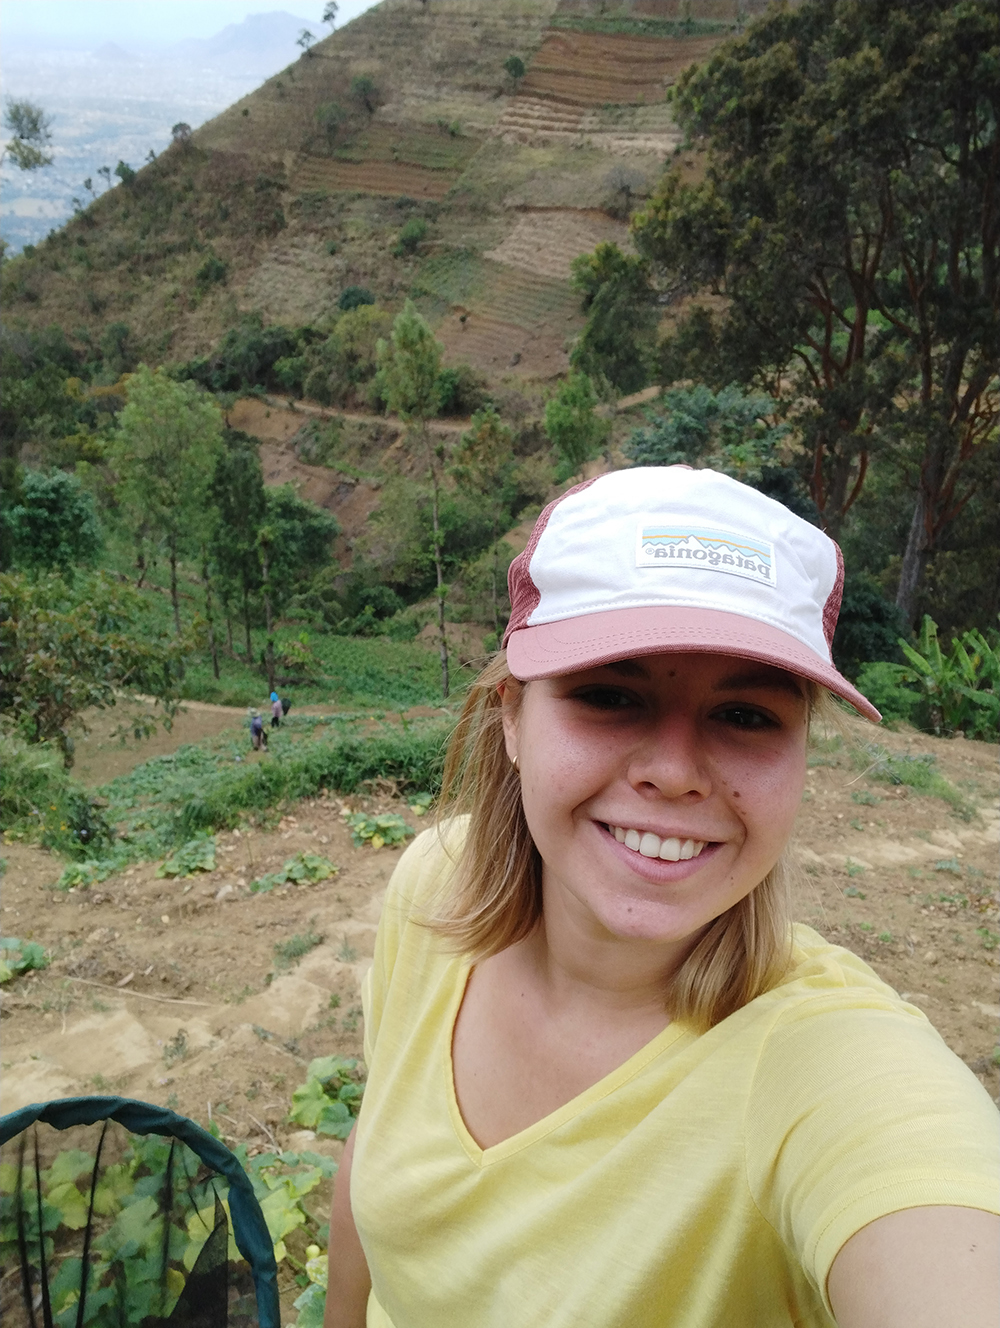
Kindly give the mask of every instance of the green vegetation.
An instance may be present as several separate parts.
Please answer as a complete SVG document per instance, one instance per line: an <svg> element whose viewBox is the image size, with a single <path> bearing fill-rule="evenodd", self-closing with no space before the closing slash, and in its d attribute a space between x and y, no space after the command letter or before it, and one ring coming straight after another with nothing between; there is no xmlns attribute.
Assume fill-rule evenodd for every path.
<svg viewBox="0 0 1000 1328"><path fill-rule="evenodd" d="M0 779L0 812L8 839L34 839L76 859L61 874L59 889L85 888L136 861L166 858L161 874L178 877L203 869L215 847L210 835L250 819L271 817L278 805L331 790L347 793L361 791L372 781L391 781L402 791L437 792L450 725L442 721L410 721L406 725L378 724L363 717L322 719L298 727L291 719L272 735L267 760L252 765L243 760L249 744L228 734L151 760L102 788L96 799L71 780L50 748L3 745ZM264 890L293 881L324 880L336 869L326 859L307 855L287 861L281 871L254 884Z"/></svg>
<svg viewBox="0 0 1000 1328"><path fill-rule="evenodd" d="M949 650L941 647L936 623L925 615L916 647L901 639L899 645L909 663L869 663L860 670L859 685L889 720L903 719L937 734L960 732L971 738L994 740L1000 725L1000 636L993 632L993 641L974 629L954 639Z"/></svg>
<svg viewBox="0 0 1000 1328"><path fill-rule="evenodd" d="M312 1060L308 1068L306 1082L294 1090L289 1120L293 1124L342 1139L347 1139L359 1110L363 1093L363 1072L357 1060L333 1055Z"/></svg>
<svg viewBox="0 0 1000 1328"><path fill-rule="evenodd" d="M599 401L587 373L574 372L561 382L554 396L545 405L545 429L560 459L557 477L564 480L579 472L585 462L596 457L611 431L609 423L594 412Z"/></svg>
<svg viewBox="0 0 1000 1328"><path fill-rule="evenodd" d="M41 970L47 967L50 961L48 955L43 946L36 942L20 939L10 936L0 936L0 985L33 970Z"/></svg>
<svg viewBox="0 0 1000 1328"><path fill-rule="evenodd" d="M324 936L315 932L311 920L308 929L305 933L294 935L285 941L275 943L273 950L275 958L275 966L278 971L286 970L316 947L323 943Z"/></svg>
<svg viewBox="0 0 1000 1328"><path fill-rule="evenodd" d="M102 549L103 540L92 495L82 485L76 476L57 469L49 471L28 471L24 476L20 488L21 501L0 515L14 568L28 570L56 569L70 576L74 568L92 564Z"/></svg>
<svg viewBox="0 0 1000 1328"><path fill-rule="evenodd" d="M324 856L301 852L294 857L287 860L279 871L266 874L251 881L249 889L253 893L266 893L275 888L295 884L315 884L331 878L340 870Z"/></svg>
<svg viewBox="0 0 1000 1328"><path fill-rule="evenodd" d="M936 759L931 753L914 756L892 754L876 742L863 745L855 754L855 763L869 777L892 785L909 787L920 793L939 798L947 803L962 820L971 820L975 813L974 807L936 768Z"/></svg>
<svg viewBox="0 0 1000 1328"><path fill-rule="evenodd" d="M912 624L931 585L929 563L953 549L980 588L979 621L996 557L995 512L998 292L997 238L988 202L995 190L995 74L991 54L1000 39L1000 15L989 3L913 6L885 0L860 12L845 0L810 0L791 11L771 10L706 62L680 76L673 102L683 130L707 147L709 170L701 180L686 178L680 164L667 171L633 229L638 248L655 270L658 291L691 297L656 350L662 382L693 378L719 387L735 381L777 394L802 439L792 462L826 529L859 550L861 567L890 579L904 619Z"/></svg>
<svg viewBox="0 0 1000 1328"><path fill-rule="evenodd" d="M352 834L352 841L358 846L368 842L375 850L385 845L394 846L404 843L414 832L398 814L394 813L371 815L359 812L346 817L346 823Z"/></svg>
<svg viewBox="0 0 1000 1328"><path fill-rule="evenodd" d="M731 31L734 26L731 22L688 18L673 19L606 14L592 15L565 13L555 13L549 19L550 26L561 29L588 33L658 38L675 40L679 38L709 35Z"/></svg>

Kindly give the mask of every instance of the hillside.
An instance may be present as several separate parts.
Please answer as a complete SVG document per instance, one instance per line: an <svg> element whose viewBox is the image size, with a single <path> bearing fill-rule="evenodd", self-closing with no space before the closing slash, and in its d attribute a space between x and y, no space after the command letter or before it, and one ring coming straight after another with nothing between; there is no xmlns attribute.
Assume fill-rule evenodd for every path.
<svg viewBox="0 0 1000 1328"><path fill-rule="evenodd" d="M678 142L664 94L681 70L707 53L734 23L736 0L696 3L686 27L673 0L635 0L602 17L606 5L572 0L385 0L380 5L317 44L294 64L97 200L45 243L4 266L3 293L8 323L30 329L59 323L81 348L114 322L127 322L135 353L154 363L203 353L244 313L295 325L323 319L347 285L365 285L391 310L412 294L434 325L451 361L468 361L492 379L545 380L566 370L566 342L580 326L579 306L567 282L571 260L606 238L628 243L611 171L626 166L634 199L650 187ZM428 236L414 254L391 254L403 221L416 213L429 222ZM197 276L209 256L226 264L225 280L206 283ZM510 55L520 56L528 70L518 87L502 66ZM340 110L329 134L317 119L334 103Z"/></svg>

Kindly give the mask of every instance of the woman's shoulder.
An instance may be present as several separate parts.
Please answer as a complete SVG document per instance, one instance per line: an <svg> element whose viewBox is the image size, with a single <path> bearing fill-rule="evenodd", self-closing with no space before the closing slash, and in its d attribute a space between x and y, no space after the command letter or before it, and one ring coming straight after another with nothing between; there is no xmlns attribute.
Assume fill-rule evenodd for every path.
<svg viewBox="0 0 1000 1328"><path fill-rule="evenodd" d="M436 902L446 891L460 860L468 828L468 817L462 816L447 819L421 832L404 851L391 876L383 908L383 915L393 912L400 923L432 913Z"/></svg>

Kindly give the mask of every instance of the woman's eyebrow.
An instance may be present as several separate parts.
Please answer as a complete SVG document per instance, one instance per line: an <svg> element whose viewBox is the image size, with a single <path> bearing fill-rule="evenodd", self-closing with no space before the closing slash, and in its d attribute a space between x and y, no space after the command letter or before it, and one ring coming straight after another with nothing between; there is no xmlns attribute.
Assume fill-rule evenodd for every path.
<svg viewBox="0 0 1000 1328"><path fill-rule="evenodd" d="M803 691L797 680L790 674L776 670L750 671L729 675L714 684L713 690L717 692L744 689L780 691L788 693L799 699L803 699Z"/></svg>
<svg viewBox="0 0 1000 1328"><path fill-rule="evenodd" d="M635 660L626 659L607 663L601 667L625 677L649 678L649 671Z"/></svg>

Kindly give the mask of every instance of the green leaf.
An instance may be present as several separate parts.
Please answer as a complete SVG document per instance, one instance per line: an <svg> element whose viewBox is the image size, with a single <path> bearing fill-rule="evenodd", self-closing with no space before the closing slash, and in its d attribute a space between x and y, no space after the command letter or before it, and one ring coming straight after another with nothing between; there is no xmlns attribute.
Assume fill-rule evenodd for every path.
<svg viewBox="0 0 1000 1328"><path fill-rule="evenodd" d="M294 1090L292 1097L292 1106L289 1116L289 1120L310 1129L315 1129L324 1109L329 1103L321 1083L317 1079L309 1078L305 1083Z"/></svg>
<svg viewBox="0 0 1000 1328"><path fill-rule="evenodd" d="M311 1283L296 1299L292 1306L300 1312L297 1321L297 1328L322 1328L324 1319L326 1299L326 1288L315 1283Z"/></svg>
<svg viewBox="0 0 1000 1328"><path fill-rule="evenodd" d="M88 1202L72 1182L65 1183L51 1186L47 1195L47 1201L59 1209L61 1217L61 1225L71 1230L80 1230L87 1224Z"/></svg>

